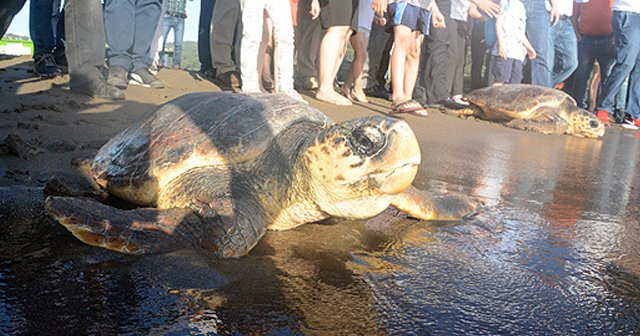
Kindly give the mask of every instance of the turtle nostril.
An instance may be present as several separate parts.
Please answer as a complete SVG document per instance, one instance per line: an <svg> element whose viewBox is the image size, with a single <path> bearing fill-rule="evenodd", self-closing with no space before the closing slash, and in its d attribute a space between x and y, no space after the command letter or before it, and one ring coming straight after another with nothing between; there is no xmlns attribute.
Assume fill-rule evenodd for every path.
<svg viewBox="0 0 640 336"><path fill-rule="evenodd" d="M591 121L589 122L591 123L589 123L592 128L596 128L599 127L599 123L597 121L593 120Z"/></svg>

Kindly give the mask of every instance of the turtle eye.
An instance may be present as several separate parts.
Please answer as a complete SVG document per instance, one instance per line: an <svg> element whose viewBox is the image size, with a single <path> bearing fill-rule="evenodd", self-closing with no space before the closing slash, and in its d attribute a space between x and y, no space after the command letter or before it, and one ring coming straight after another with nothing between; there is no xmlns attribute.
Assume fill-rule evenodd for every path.
<svg viewBox="0 0 640 336"><path fill-rule="evenodd" d="M385 136L379 128L371 126L362 126L355 129L352 133L352 141L353 149L356 154L370 156L374 154L384 147L385 143Z"/></svg>

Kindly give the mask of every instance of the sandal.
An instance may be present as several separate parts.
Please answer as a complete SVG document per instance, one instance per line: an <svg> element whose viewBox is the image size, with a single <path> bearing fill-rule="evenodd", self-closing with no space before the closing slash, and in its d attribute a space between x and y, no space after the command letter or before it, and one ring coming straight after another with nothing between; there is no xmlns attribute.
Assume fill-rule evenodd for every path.
<svg viewBox="0 0 640 336"><path fill-rule="evenodd" d="M394 106L392 106L391 114L407 113L418 116L424 117L428 116L427 111L423 108L421 104L414 100L410 99Z"/></svg>

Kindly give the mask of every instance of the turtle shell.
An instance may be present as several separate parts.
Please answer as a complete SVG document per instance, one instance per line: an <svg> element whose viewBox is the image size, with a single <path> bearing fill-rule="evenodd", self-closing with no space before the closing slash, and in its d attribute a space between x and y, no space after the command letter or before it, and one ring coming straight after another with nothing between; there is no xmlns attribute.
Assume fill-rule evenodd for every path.
<svg viewBox="0 0 640 336"><path fill-rule="evenodd" d="M575 109L576 103L572 97L559 90L539 86L523 84L507 84L509 85L494 86L472 91L464 97L471 103L479 107L483 112L483 119L494 121L508 121L514 119L536 119L536 111L551 107L560 115L566 118L568 111Z"/></svg>
<svg viewBox="0 0 640 336"><path fill-rule="evenodd" d="M319 110L282 95L266 94L246 94L211 92L203 92L184 95L163 105L159 109L114 137L99 150L92 164L91 171L96 181L110 193L139 205L153 205L158 191L175 177L192 168L203 166L217 166L225 169L253 159L262 154L274 137L292 124L306 121L327 126L333 122Z"/></svg>

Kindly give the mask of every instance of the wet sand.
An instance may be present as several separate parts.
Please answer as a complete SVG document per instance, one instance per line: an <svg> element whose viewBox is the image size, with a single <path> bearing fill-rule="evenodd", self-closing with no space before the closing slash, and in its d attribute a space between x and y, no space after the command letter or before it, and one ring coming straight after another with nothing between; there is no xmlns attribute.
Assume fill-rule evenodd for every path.
<svg viewBox="0 0 640 336"><path fill-rule="evenodd" d="M434 193L462 192L485 202L482 214L464 223L415 222L387 213L368 221L349 222L334 220L289 231L268 233L248 256L235 260L218 260L190 251L141 258L125 256L82 244L42 212L42 187L50 176L58 172L78 172L73 163L77 158L90 158L111 137L168 100L189 92L217 91L221 88L191 72L163 69L158 75L167 85L160 90L129 86L126 101L111 102L65 92L66 76L44 81L33 77L29 57L0 59L0 318L0 333L63 334L85 330L90 334L179 334L216 332L220 334L364 334L368 335L405 334L631 334L640 329L640 253L637 248L640 237L640 132L610 128L603 140L523 132L492 123L461 119L433 111L425 118L402 114L420 139L423 161L414 185ZM310 92L303 92L304 98L336 121L389 112L389 102L372 98L371 103L342 108L317 101Z"/></svg>

